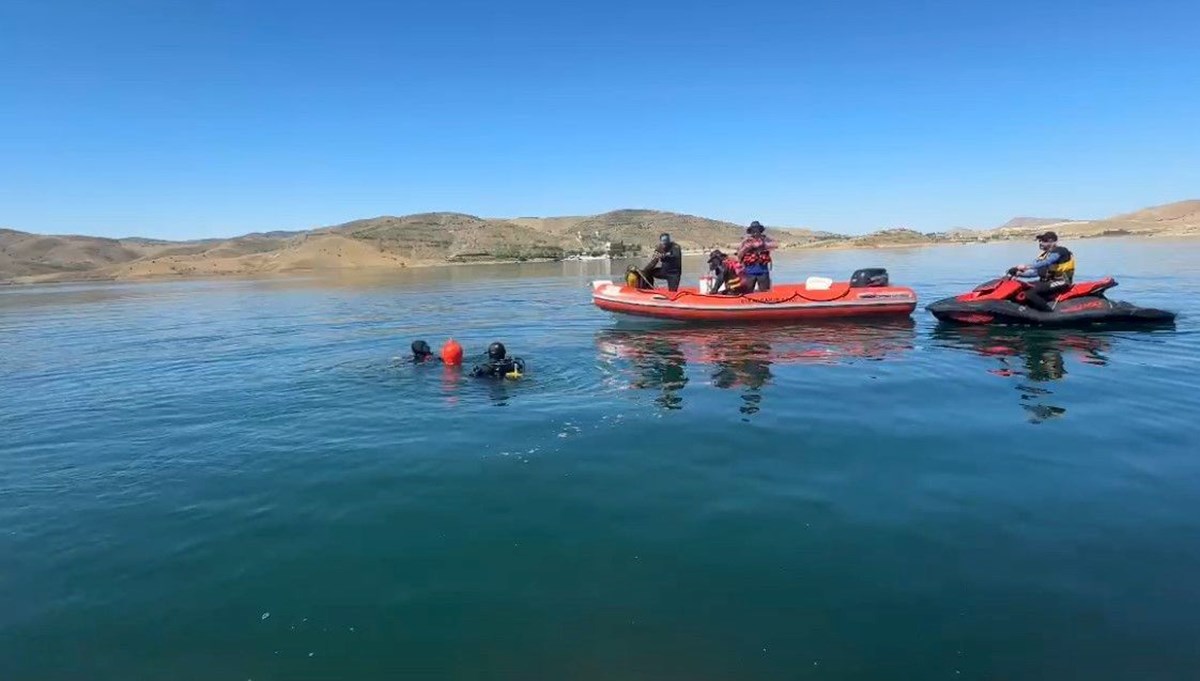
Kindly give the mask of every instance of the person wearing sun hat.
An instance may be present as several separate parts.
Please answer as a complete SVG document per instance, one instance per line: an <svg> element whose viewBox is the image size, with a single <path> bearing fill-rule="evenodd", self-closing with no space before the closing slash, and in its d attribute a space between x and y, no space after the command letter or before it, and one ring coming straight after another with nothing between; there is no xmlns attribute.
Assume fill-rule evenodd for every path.
<svg viewBox="0 0 1200 681"><path fill-rule="evenodd" d="M756 220L749 225L747 232L737 253L738 258L744 267L744 272L741 281L744 292L769 291L771 287L770 272L772 261L770 251L776 247L775 241L765 236L765 228Z"/></svg>

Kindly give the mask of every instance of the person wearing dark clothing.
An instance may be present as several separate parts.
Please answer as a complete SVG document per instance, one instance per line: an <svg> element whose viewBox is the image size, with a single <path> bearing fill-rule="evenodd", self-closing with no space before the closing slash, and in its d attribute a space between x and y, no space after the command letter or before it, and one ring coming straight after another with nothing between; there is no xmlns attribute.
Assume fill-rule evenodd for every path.
<svg viewBox="0 0 1200 681"><path fill-rule="evenodd" d="M1031 278L1035 277L1039 280L1025 291L1026 303L1038 311L1049 312L1053 309L1048 299L1053 296L1067 289L1072 285L1075 268L1075 261L1070 250L1057 244L1057 236L1055 232L1049 231L1036 236L1041 252L1034 262L1017 266L1012 269L1014 276Z"/></svg>
<svg viewBox="0 0 1200 681"><path fill-rule="evenodd" d="M719 250L714 250L710 255L708 261L710 270L713 274L714 286L712 293L723 293L729 295L737 295L742 292L741 269L740 262L736 259L728 256Z"/></svg>
<svg viewBox="0 0 1200 681"><path fill-rule="evenodd" d="M652 282L658 279L665 279L669 290L673 292L678 290L682 273L682 254L679 245L672 241L669 234L665 233L660 235L659 243L649 264L643 269L643 273L648 280Z"/></svg>
<svg viewBox="0 0 1200 681"><path fill-rule="evenodd" d="M423 340L416 340L411 344L412 356L412 362L415 364L438 361L427 342Z"/></svg>
<svg viewBox="0 0 1200 681"><path fill-rule="evenodd" d="M508 357L505 346L499 342L493 342L488 348L486 361L475 366L470 373L471 377L496 379L511 378L519 378L525 371L525 362L520 357Z"/></svg>
<svg viewBox="0 0 1200 681"><path fill-rule="evenodd" d="M776 248L776 243L764 234L765 228L757 221L753 221L747 229L747 235L743 240L737 254L738 258L744 266L744 272L742 278L742 285L745 292L753 292L757 290L762 292L769 291L771 287L770 271L772 263L770 251Z"/></svg>

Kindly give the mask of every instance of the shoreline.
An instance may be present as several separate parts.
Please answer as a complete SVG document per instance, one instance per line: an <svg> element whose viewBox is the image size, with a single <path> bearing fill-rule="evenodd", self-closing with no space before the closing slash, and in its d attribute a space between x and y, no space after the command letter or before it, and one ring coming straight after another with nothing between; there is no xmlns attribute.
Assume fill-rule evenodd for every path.
<svg viewBox="0 0 1200 681"><path fill-rule="evenodd" d="M451 266L648 259L661 232L671 232L688 257L703 256L714 248L732 252L746 231L740 225L694 215L646 209L619 209L595 215L568 217L484 218L450 211L359 219L337 225L292 231L255 232L233 237L175 241L134 237L110 238L73 234L38 234L0 227L0 285L34 285L75 282L130 282L190 279L310 276L352 271L379 272ZM1067 241L1107 237L1144 239L1200 237L1200 199L1190 199L1096 220L1017 217L994 229L956 228L939 232L922 232L906 227L893 227L856 235L780 226L767 228L782 252L798 251L900 249L1029 240L1040 230L1054 229Z"/></svg>
<svg viewBox="0 0 1200 681"><path fill-rule="evenodd" d="M176 281L233 280L260 280L355 274L374 275L424 269L576 262L581 263L640 259L649 255L647 254L606 258L532 258L521 260L475 260L466 262L424 261L402 264L398 267L385 265L352 267L304 268L275 271L222 272L216 273L182 272L126 277L108 275L82 276L73 277L66 273L15 278L0 280L0 285L17 287L89 283L108 283L131 284ZM899 243L857 244L850 242L829 241L779 247L780 252L874 250L916 249L943 246L964 246L1023 241L1024 236L981 240L953 240L919 243ZM1122 239L1161 240L1200 240L1200 233L1188 234L1134 234L1082 236L1072 240ZM703 256L708 249L690 249L683 251L685 256Z"/></svg>

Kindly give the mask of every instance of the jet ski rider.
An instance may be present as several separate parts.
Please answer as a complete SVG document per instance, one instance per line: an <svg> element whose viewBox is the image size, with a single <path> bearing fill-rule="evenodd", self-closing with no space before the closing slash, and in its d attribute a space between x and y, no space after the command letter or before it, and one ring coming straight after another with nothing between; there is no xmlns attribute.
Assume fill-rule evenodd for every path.
<svg viewBox="0 0 1200 681"><path fill-rule="evenodd" d="M1013 276L1031 278L1036 276L1039 280L1024 292L1028 306L1044 312L1051 312L1052 307L1046 298L1068 289L1072 285L1076 263L1070 250L1057 244L1057 234L1051 230L1036 236L1041 252L1033 263L1018 265L1009 271Z"/></svg>

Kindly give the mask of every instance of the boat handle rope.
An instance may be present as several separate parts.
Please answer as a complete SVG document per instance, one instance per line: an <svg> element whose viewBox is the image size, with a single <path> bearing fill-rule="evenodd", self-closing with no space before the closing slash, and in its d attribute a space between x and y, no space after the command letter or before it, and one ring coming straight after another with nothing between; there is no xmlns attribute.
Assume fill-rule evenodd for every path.
<svg viewBox="0 0 1200 681"><path fill-rule="evenodd" d="M751 294L742 294L736 297L748 300L752 303L767 305L775 305L787 303L799 299L811 302L833 302L831 301L816 301L805 298L798 293L800 292L796 292L786 298L774 299L768 299L754 298L750 297ZM683 291L678 293L673 297L667 298L672 302L678 301L682 298L689 296L700 296L689 291ZM846 295L843 295L831 300L838 300ZM707 298L712 296L702 296Z"/></svg>

